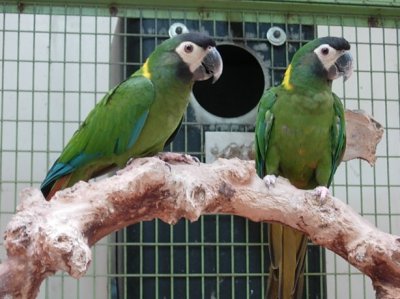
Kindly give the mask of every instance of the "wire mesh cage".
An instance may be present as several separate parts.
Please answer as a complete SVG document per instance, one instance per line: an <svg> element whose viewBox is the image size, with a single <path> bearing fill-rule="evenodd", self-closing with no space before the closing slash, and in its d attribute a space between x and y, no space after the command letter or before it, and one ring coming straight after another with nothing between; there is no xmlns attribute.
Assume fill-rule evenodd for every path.
<svg viewBox="0 0 400 299"><path fill-rule="evenodd" d="M400 121L399 90L400 58L399 3L380 1L373 3L383 14L378 17L354 5L353 11L346 11L338 4L329 12L315 1L309 12L302 11L306 4L293 4L289 15L286 6L271 12L264 3L259 10L256 3L243 7L233 1L229 7L179 9L175 6L161 5L157 8L139 7L132 4L123 6L38 4L3 3L0 18L0 93L0 157L1 161L0 228L3 232L18 203L18 192L23 188L40 184L48 169L88 113L109 89L139 68L156 45L168 38L171 26L179 22L192 31L204 31L215 38L226 63L225 73L233 74L220 89L211 89L206 85L197 85L182 126L174 141L166 150L189 153L208 163L205 143L209 132L254 132L254 101L266 87L279 84L290 58L301 45L317 36L333 35L345 37L351 44L355 63L355 73L346 83L334 82L334 89L348 109L362 109L371 114L385 127L385 134L378 148L376 165L372 168L360 160L342 163L337 171L332 189L334 194L346 202L380 229L395 234L400 234L400 207L396 202L400 195ZM48 279L42 286L39 298L264 298L265 280L268 274L266 225L228 215L208 215L193 223L182 220L173 227L158 220L137 224L99 242L93 249L93 262L86 276L77 281L61 273ZM306 271L305 298L372 298L374 293L370 280L337 256L310 243ZM266 35L274 27L280 28L286 37L282 45L273 45ZM210 111L217 118L202 118L195 105ZM206 102L211 97L224 103L220 106ZM0 258L5 257L4 247L0 247Z"/></svg>

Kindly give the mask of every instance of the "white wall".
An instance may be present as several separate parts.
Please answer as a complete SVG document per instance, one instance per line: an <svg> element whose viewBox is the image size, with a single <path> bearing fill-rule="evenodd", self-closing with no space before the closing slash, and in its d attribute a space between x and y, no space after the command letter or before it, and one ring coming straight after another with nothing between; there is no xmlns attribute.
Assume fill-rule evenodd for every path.
<svg viewBox="0 0 400 299"><path fill-rule="evenodd" d="M35 15L27 14L0 14L0 55L1 109L2 126L1 131L1 176L0 211L0 231L4 231L7 223L15 210L17 194L22 188L32 185L38 187L48 169L78 126L95 104L109 88L109 63L111 42L117 19L108 17L87 17ZM39 298L107 298L108 248L107 242L103 241L93 248L93 261L86 276L78 281L61 274L50 278L42 286ZM0 245L0 258L5 258L5 249Z"/></svg>

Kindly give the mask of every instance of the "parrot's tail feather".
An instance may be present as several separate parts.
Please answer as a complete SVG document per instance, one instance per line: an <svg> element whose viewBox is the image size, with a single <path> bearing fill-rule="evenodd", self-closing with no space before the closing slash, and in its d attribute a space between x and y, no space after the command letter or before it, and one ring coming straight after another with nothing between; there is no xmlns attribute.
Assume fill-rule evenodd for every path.
<svg viewBox="0 0 400 299"><path fill-rule="evenodd" d="M45 196L46 200L48 201L53 197L56 192L60 190L65 188L68 184L72 174L69 174L60 178L54 183L49 191Z"/></svg>
<svg viewBox="0 0 400 299"><path fill-rule="evenodd" d="M270 273L267 285L266 298L271 299L300 299L303 295L304 273L305 259L307 244L307 236L299 232L288 227L277 224L270 224L268 229L269 237L271 262Z"/></svg>

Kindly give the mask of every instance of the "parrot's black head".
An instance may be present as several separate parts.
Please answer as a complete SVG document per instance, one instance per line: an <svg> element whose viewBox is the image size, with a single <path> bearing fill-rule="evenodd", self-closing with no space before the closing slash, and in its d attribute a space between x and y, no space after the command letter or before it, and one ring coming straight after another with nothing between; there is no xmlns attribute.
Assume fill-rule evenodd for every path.
<svg viewBox="0 0 400 299"><path fill-rule="evenodd" d="M293 74L297 80L306 82L313 78L320 80L322 82L329 82L342 76L343 76L345 81L351 76L353 67L352 62L352 58L349 52L350 45L346 39L339 37L331 37L329 36L316 39L306 44L295 53L292 60L291 66Z"/></svg>
<svg viewBox="0 0 400 299"><path fill-rule="evenodd" d="M187 78L191 77L192 80L197 81L205 80L213 77L213 82L217 81L221 74L223 67L222 58L217 50L215 41L210 37L204 34L196 32L191 32L179 35L176 37L178 44L175 51L183 62L179 65L178 76Z"/></svg>
<svg viewBox="0 0 400 299"><path fill-rule="evenodd" d="M317 45L321 45L325 44L328 45L334 49L338 51L345 51L350 50L350 45L346 39L340 37L336 37L326 36L328 37L324 37L317 39L316 40Z"/></svg>
<svg viewBox="0 0 400 299"><path fill-rule="evenodd" d="M176 39L181 42L191 42L204 49L205 50L209 47L216 47L216 42L209 36L208 35L196 32L191 32L182 34L176 36Z"/></svg>
<svg viewBox="0 0 400 299"><path fill-rule="evenodd" d="M343 38L335 37L325 37L318 39L318 44L313 52L317 57L320 63L323 67L323 73L327 75L328 80L332 80L336 79L341 76L346 80L351 76L353 68L352 61L352 57L348 51L350 50L350 45L347 40Z"/></svg>
<svg viewBox="0 0 400 299"><path fill-rule="evenodd" d="M217 50L215 41L207 35L196 32L190 32L175 36L159 45L153 54L150 57L148 61L159 67L159 71L163 71L164 67L164 76L168 67L173 67L178 78L184 81L196 81L205 80L213 77L213 82L217 81L221 74L223 67L222 58Z"/></svg>

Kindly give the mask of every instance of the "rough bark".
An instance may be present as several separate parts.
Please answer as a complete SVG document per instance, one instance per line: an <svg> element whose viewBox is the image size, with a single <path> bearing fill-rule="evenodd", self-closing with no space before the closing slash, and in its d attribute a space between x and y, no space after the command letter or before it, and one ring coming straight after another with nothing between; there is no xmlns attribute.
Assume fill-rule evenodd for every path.
<svg viewBox="0 0 400 299"><path fill-rule="evenodd" d="M9 296L15 298L35 298L44 279L59 270L67 272L76 279L84 275L91 262L91 246L105 236L128 225L157 218L173 224L183 217L195 222L201 214L232 214L249 218L254 221L273 221L286 224L309 235L313 242L334 251L371 278L378 298L400 298L400 238L378 230L338 199L330 197L322 205L311 192L296 189L284 179L279 178L274 188L268 189L256 175L253 161L229 160L221 159L212 164L189 163L186 157L172 155L172 160L180 163L168 163L157 158L138 159L115 176L96 182L87 183L81 182L70 188L57 193L52 201L46 202L39 190L31 188L22 191L20 204L15 215L8 225L4 237L8 258L0 266L0 299ZM375 161L375 150L384 130L373 118L362 113L347 111L346 115L348 140L345 160L360 158L367 160L372 165ZM171 158L167 155L164 160Z"/></svg>
<svg viewBox="0 0 400 299"><path fill-rule="evenodd" d="M345 110L346 126L346 136L347 134L346 150L342 161L347 161L358 158L365 160L372 166L375 164L376 158L375 154L377 145L380 141L384 132L383 126L370 115L361 110Z"/></svg>
<svg viewBox="0 0 400 299"><path fill-rule="evenodd" d="M9 294L16 298L34 298L39 290L40 283L48 276L59 270L65 271L77 279L85 274L91 260L90 246L110 233L131 224L157 218L173 225L183 217L195 222L202 214L232 214L248 218L254 221L273 221L283 223L307 234L313 242L334 251L371 278L379 298L398 298L400 293L400 237L381 232L365 220L339 199L330 197L323 204L309 191L297 190L284 179L279 178L274 188L267 189L262 180L256 175L253 161L229 160L221 159L212 164L191 163L167 163L157 158L144 158L135 160L117 175L99 182L79 183L73 187L57 193L51 202L45 201L38 189L27 189L22 192L22 200L17 213L9 224L5 233L5 245L9 259L0 266L0 295Z"/></svg>

